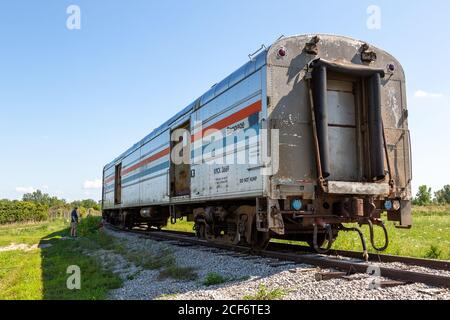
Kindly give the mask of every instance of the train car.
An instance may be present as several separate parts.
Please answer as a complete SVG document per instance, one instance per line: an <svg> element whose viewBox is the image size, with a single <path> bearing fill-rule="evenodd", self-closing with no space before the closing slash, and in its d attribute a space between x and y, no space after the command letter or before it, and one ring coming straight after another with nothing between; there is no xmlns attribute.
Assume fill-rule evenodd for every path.
<svg viewBox="0 0 450 320"><path fill-rule="evenodd" d="M401 65L394 57L382 50L359 40L333 35L297 35L279 39L269 47L249 56L249 61L128 150L105 166L103 172L103 214L106 221L127 228L138 226L160 228L184 217L193 222L198 237L213 241L249 245L256 249L264 248L271 238L306 241L318 252L329 250L340 231L356 231L366 245L359 228L349 227L349 223L369 226L372 246L381 251L388 246L388 236L383 220L394 221L399 228L410 228L412 224L411 207L411 152L405 89L405 76ZM384 229L384 245L376 246L373 236L374 225Z"/></svg>

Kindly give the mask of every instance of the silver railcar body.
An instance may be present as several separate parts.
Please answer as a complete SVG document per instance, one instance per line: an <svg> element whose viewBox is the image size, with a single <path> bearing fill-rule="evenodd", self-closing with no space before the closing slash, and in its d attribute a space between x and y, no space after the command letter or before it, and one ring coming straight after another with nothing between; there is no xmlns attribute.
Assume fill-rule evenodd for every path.
<svg viewBox="0 0 450 320"><path fill-rule="evenodd" d="M264 52L212 88L196 101L105 167L104 172L104 209L108 210L150 205L162 205L172 203L199 201L214 199L229 199L235 197L260 197L264 193L262 177L247 169L259 166L259 158L246 164L225 165L221 164L217 157L210 155L207 148L218 151L219 156L227 154L221 147L227 144L226 137L230 137L229 131L234 132L240 130L258 132L261 119L266 118L266 53ZM189 196L170 197L170 133L181 125L189 121L190 131L193 138L202 135L203 144L192 143L191 191ZM116 169L121 164L122 194L120 204L114 201ZM208 129L220 130L224 139L213 141L215 134L206 134ZM255 156L259 153L257 142L247 146ZM201 127L195 127L195 123L201 123ZM232 150L237 152L242 150Z"/></svg>
<svg viewBox="0 0 450 320"><path fill-rule="evenodd" d="M122 222L130 212L141 217L177 217L187 215L198 222L197 230L203 223L207 231L215 216L239 226L239 211L249 216L246 232L241 235L250 239L251 225L256 224L257 231L278 236L308 232L317 227L324 229L347 222L380 224L381 212L386 211L389 220L399 222L400 227L411 227L411 152L407 116L405 77L402 67L394 57L382 50L355 39L331 35L299 35L280 39L211 89L153 132L106 166L103 173L103 210L108 215L119 215ZM185 142L189 139L190 166L173 166L170 158L175 146L170 136L177 128L186 128L190 135L179 140ZM247 157L244 163L235 160L243 154ZM236 230L229 231L235 238ZM231 204L236 201L237 209Z"/></svg>

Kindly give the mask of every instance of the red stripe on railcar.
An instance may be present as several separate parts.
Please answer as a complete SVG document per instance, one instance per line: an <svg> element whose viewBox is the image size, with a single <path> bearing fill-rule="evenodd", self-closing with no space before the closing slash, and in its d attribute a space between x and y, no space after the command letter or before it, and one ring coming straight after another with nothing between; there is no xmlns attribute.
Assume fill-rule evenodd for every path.
<svg viewBox="0 0 450 320"><path fill-rule="evenodd" d="M221 130L262 110L262 104L261 100L260 100L221 120L203 129L191 137L191 141L193 142L205 136L204 134L209 130L215 129L216 130ZM170 147L163 150L122 171L122 175L125 175L145 165L157 160L170 153ZM115 179L114 176L104 181L108 183Z"/></svg>

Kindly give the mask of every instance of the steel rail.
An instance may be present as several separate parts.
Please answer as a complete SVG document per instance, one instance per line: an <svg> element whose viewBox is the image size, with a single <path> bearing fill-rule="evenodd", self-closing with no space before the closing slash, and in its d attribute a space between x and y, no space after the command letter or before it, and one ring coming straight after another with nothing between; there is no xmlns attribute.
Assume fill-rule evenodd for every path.
<svg viewBox="0 0 450 320"><path fill-rule="evenodd" d="M446 260L439 260L418 258L401 256L387 255L388 254L370 253L369 251L369 261L373 262L388 263L395 263L395 262L413 266L417 266L440 270L450 271L450 261ZM303 252L314 253L313 249L307 246L296 245L292 244L272 242L268 245L270 250L289 250ZM362 252L342 250L332 249L325 255L334 256L346 257L356 259L362 259Z"/></svg>
<svg viewBox="0 0 450 320"><path fill-rule="evenodd" d="M373 262L388 263L401 263L406 265L417 266L439 270L450 271L450 260L440 260L419 258L411 257L399 256L369 252L369 261ZM311 247L307 246L276 242L271 242L267 249L270 251L288 251L310 253L316 253ZM362 252L345 250L332 249L324 255L344 257L362 260ZM161 231L173 234L181 234L187 236L196 236L193 232L165 230Z"/></svg>
<svg viewBox="0 0 450 320"><path fill-rule="evenodd" d="M277 248L255 252L251 248L243 246L236 246L224 243L210 242L196 238L194 234L186 232L166 231L123 230L111 225L104 225L110 228L123 232L129 232L140 235L146 238L189 243L193 245L196 245L244 253L252 255L304 264L308 264L322 268L331 268L346 272L349 274L354 273L367 273L369 268L373 265L362 260L360 261L344 260L329 256L310 253L304 253L288 251L285 249L281 251L272 251ZM390 268L382 266L378 266L381 278L382 277L407 283L423 283L428 285L437 287L450 288L450 277L442 275Z"/></svg>

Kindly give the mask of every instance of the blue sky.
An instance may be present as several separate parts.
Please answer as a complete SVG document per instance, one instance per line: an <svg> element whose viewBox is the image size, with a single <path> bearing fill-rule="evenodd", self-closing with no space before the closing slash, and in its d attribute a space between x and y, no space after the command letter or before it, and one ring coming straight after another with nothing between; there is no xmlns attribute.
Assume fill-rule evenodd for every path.
<svg viewBox="0 0 450 320"><path fill-rule="evenodd" d="M20 198L23 192L38 188L67 199L89 198L100 199L101 191L96 180L101 178L102 166L248 60L247 55L264 44L269 45L281 35L309 33L333 33L359 38L387 50L399 59L406 71L411 134L413 142L414 191L421 184L428 184L435 190L450 182L449 120L450 116L449 43L448 39L450 1L309 1L291 0L273 1L239 0L147 1L65 0L31 1L1 1L0 8L0 145L0 198ZM70 30L66 28L67 8L72 3L81 8L81 30ZM381 29L367 29L368 5L377 5L381 10Z"/></svg>

